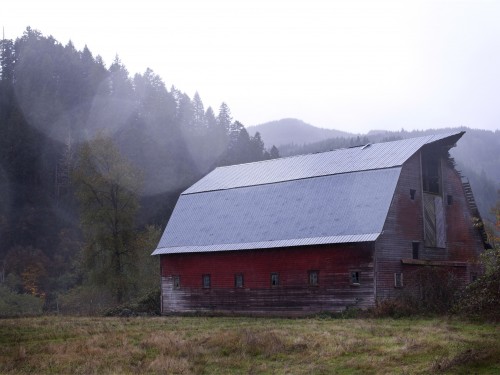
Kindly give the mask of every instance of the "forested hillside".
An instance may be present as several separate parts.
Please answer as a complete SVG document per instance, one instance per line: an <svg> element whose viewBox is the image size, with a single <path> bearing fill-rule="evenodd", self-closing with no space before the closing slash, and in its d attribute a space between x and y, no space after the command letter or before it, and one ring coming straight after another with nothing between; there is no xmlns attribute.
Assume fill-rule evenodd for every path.
<svg viewBox="0 0 500 375"><path fill-rule="evenodd" d="M86 47L79 52L70 42L64 46L51 36L45 36L39 31L28 28L17 40L1 40L0 50L0 282L9 292L30 294L44 299L46 308L53 309L61 295L82 285L100 286L122 300L138 294L138 267L119 270L118 280L91 278L96 259L104 266L113 261L92 251L106 247L106 228L89 227L84 221L92 222L92 215L109 215L98 193L100 187L129 192L131 201L137 200L137 210L128 210L119 218L123 224L113 235L122 242L126 238L127 253L135 255L126 262L144 262L149 267L156 267L149 258L160 230L165 224L180 192L216 166L267 159L271 157L258 134L250 137L244 126L233 119L229 107L223 102L217 111L204 107L201 97L196 93L193 98L174 87L167 89L162 78L149 69L132 77L118 57L108 66ZM134 181L125 187L112 183L113 179L126 181L131 175ZM146 277L157 279L157 272L156 268L145 271ZM130 283L127 296L118 294L126 290L119 283ZM93 205L88 202L100 204L99 209L88 210ZM93 202L88 195L95 192ZM103 218L95 216L94 223Z"/></svg>

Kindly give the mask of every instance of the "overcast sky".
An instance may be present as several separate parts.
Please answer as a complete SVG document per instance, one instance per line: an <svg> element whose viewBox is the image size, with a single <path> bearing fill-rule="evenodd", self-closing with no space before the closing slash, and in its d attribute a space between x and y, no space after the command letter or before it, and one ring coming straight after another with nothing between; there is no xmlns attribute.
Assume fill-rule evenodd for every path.
<svg viewBox="0 0 500 375"><path fill-rule="evenodd" d="M1 6L0 21L7 39L16 39L29 26L66 44L70 39L78 50L86 44L94 55L101 55L108 67L117 53L132 75L149 67L162 77L169 89L172 84L192 97L198 91L206 107L212 106L216 112L223 101L228 104L234 117L247 126L288 117L297 118L316 126L354 132L366 132L372 129L406 130L461 126L494 130L500 128L500 0L441 1L285 0L144 0L140 1L72 0L8 0Z"/></svg>

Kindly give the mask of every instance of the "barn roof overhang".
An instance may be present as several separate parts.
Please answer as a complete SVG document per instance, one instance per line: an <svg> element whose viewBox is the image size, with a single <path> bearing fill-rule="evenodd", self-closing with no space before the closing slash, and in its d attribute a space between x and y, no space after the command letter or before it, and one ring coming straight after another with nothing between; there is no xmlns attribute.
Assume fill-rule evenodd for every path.
<svg viewBox="0 0 500 375"><path fill-rule="evenodd" d="M327 237L303 238L284 240L264 241L248 243L221 244L217 244L201 246L185 246L158 248L154 251L152 255L176 254L181 253L209 252L247 250L264 249L292 247L318 245L355 243L374 242L378 238L381 233L368 233L370 234L331 236Z"/></svg>

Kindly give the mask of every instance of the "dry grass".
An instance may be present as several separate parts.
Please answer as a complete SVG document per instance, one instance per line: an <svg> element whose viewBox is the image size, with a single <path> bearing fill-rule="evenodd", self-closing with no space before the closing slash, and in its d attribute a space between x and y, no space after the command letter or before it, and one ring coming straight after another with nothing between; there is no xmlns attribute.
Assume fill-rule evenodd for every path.
<svg viewBox="0 0 500 375"><path fill-rule="evenodd" d="M481 374L500 373L500 328L496 325L468 323L457 320L435 319L345 319L341 320L321 319L208 318L204 317L128 318L97 318L43 317L0 320L0 374L29 374L125 374L129 373L162 374L345 374L383 374L474 373Z"/></svg>

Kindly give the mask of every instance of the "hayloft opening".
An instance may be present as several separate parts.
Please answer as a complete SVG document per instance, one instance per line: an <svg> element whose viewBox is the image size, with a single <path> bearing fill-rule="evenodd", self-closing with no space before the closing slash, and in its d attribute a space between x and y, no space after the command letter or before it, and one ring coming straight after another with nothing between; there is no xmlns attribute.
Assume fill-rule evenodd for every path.
<svg viewBox="0 0 500 375"><path fill-rule="evenodd" d="M440 158L436 155L432 153L424 153L422 157L422 173L423 191L428 193L439 194L441 193L441 179Z"/></svg>

